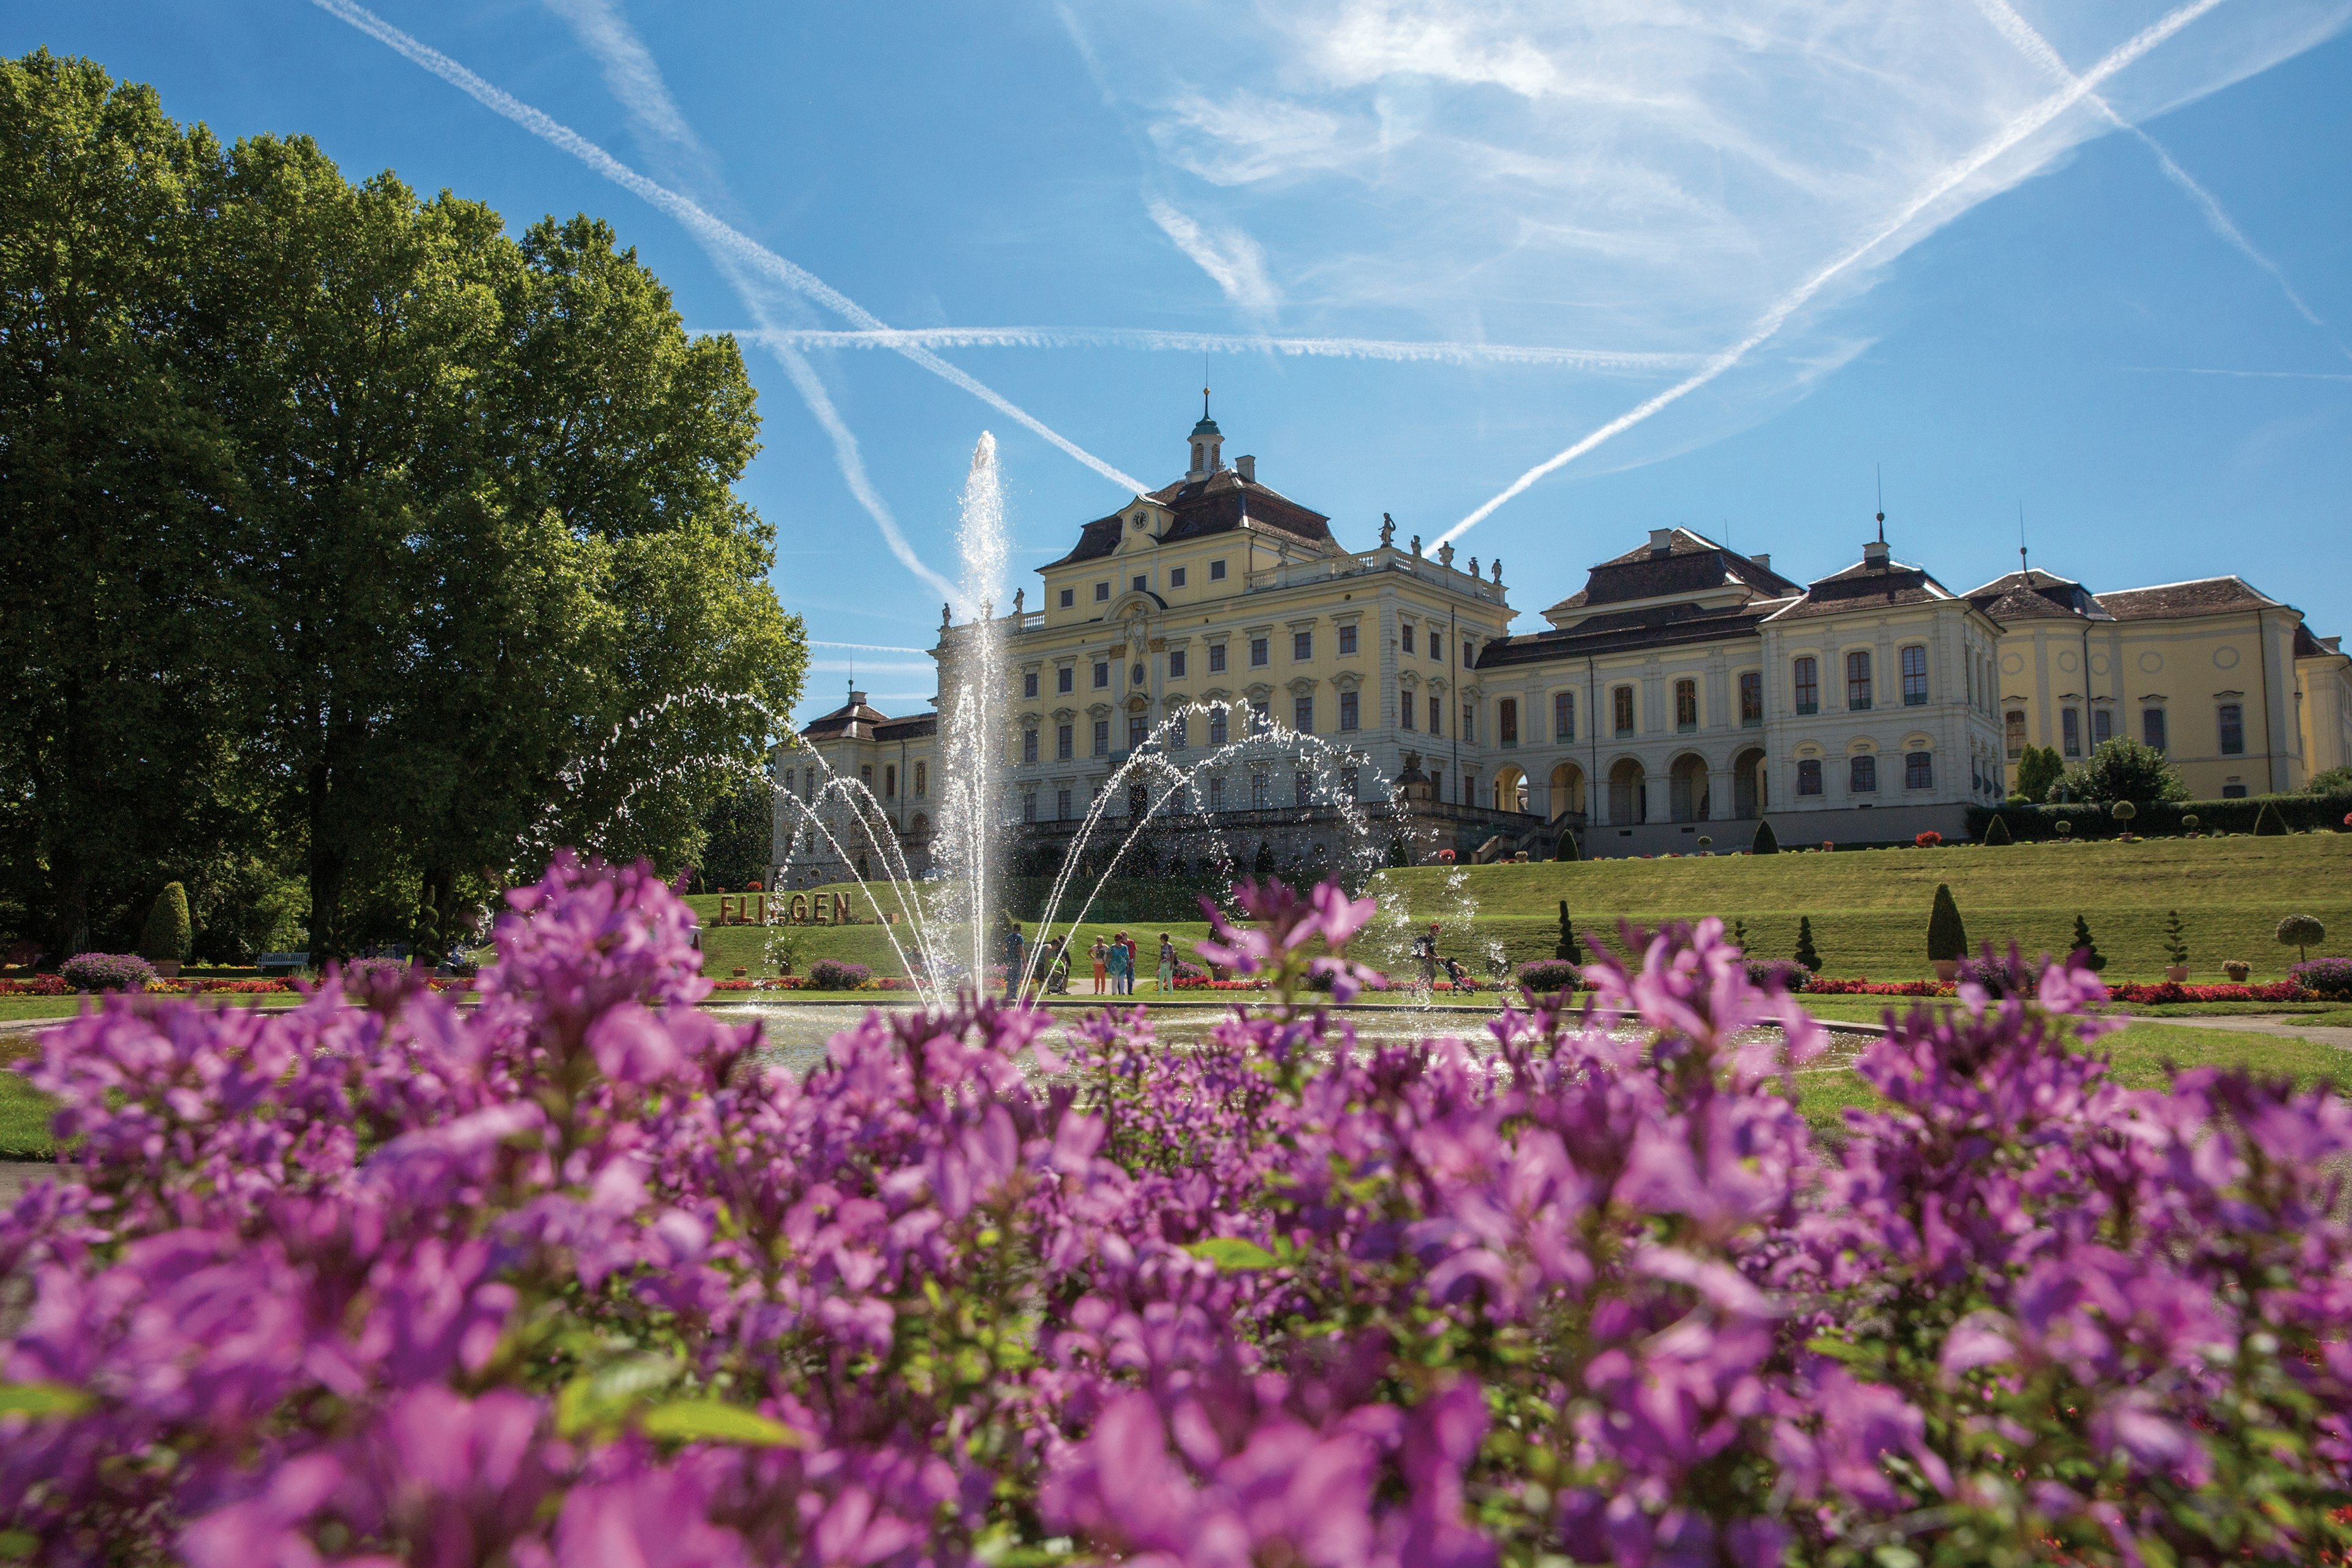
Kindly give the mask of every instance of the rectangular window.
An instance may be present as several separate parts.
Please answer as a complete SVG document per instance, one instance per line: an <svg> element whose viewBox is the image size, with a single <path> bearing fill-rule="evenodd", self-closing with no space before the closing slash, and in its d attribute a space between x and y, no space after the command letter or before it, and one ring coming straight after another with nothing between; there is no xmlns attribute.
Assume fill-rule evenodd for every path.
<svg viewBox="0 0 2352 1568"><path fill-rule="evenodd" d="M1136 574L1131 577L1131 591L1140 593L1147 591L1148 574Z"/></svg>
<svg viewBox="0 0 2352 1568"><path fill-rule="evenodd" d="M1559 742L1570 742L1575 738L1575 694L1570 690L1554 694L1554 720L1555 740Z"/></svg>
<svg viewBox="0 0 2352 1568"><path fill-rule="evenodd" d="M884 769L884 798L896 798L897 795L898 769L896 764L887 764Z"/></svg>
<svg viewBox="0 0 2352 1568"><path fill-rule="evenodd" d="M1413 623L1408 621L1401 624L1401 645L1402 652L1410 654L1415 651L1415 631Z"/></svg>
<svg viewBox="0 0 2352 1568"><path fill-rule="evenodd" d="M1310 805L1311 775L1303 770L1293 773L1293 786L1294 805L1302 808Z"/></svg>
<svg viewBox="0 0 2352 1568"><path fill-rule="evenodd" d="M1801 657L1793 661L1792 677L1796 712L1800 715L1810 716L1819 711L1818 664L1812 657Z"/></svg>
<svg viewBox="0 0 2352 1568"><path fill-rule="evenodd" d="M1181 650L1170 652L1168 670L1171 679L1182 679L1186 678L1187 670L1187 654Z"/></svg>
<svg viewBox="0 0 2352 1568"><path fill-rule="evenodd" d="M1039 679L1038 671L1024 671L1023 681L1023 695L1024 699L1035 699L1039 694Z"/></svg>
<svg viewBox="0 0 2352 1568"><path fill-rule="evenodd" d="M1183 588L1187 584L1188 569L1181 566L1171 568L1170 574L1170 586L1174 589Z"/></svg>
<svg viewBox="0 0 2352 1568"><path fill-rule="evenodd" d="M1475 667L1475 647L1471 639L1465 638L1462 644L1463 666L1466 668Z"/></svg>
<svg viewBox="0 0 2352 1568"><path fill-rule="evenodd" d="M2026 716L2022 710L2011 710L2004 713L2004 748L2007 758L2013 760L2021 757L2027 744Z"/></svg>
<svg viewBox="0 0 2352 1568"><path fill-rule="evenodd" d="M1036 729L1027 729L1023 731L1022 760L1024 764L1034 765L1039 759L1039 736Z"/></svg>
<svg viewBox="0 0 2352 1568"><path fill-rule="evenodd" d="M1683 731L1695 731L1698 725L1698 709L1696 682L1691 679L1677 680L1675 689L1675 716L1677 730Z"/></svg>
<svg viewBox="0 0 2352 1568"><path fill-rule="evenodd" d="M2158 751L2167 750L2166 711L2163 708L2148 707L2143 710L2143 741L2146 745Z"/></svg>
<svg viewBox="0 0 2352 1568"><path fill-rule="evenodd" d="M860 767L861 783L870 791L874 783L874 769L872 765L866 764Z"/></svg>
<svg viewBox="0 0 2352 1568"><path fill-rule="evenodd" d="M1092 731L1092 756L1098 758L1108 757L1109 753L1110 731L1110 721L1107 719L1094 721Z"/></svg>
<svg viewBox="0 0 2352 1568"><path fill-rule="evenodd" d="M1612 715L1614 732L1621 735L1633 733L1634 727L1634 691L1632 686L1620 686L1612 689Z"/></svg>
<svg viewBox="0 0 2352 1568"><path fill-rule="evenodd" d="M1037 819L1038 804L1036 791L1025 791L1022 796L1022 815L1024 823L1034 823Z"/></svg>
<svg viewBox="0 0 2352 1568"><path fill-rule="evenodd" d="M1264 772L1255 772L1251 774L1251 795L1252 809L1260 810L1267 809L1270 805L1270 774Z"/></svg>
<svg viewBox="0 0 2352 1568"><path fill-rule="evenodd" d="M1264 637L1256 637L1249 639L1249 663L1252 668L1266 667L1270 662L1270 639Z"/></svg>
<svg viewBox="0 0 2352 1568"><path fill-rule="evenodd" d="M1906 754L1905 788L1911 790L1932 789L1932 753L1923 751L1914 751Z"/></svg>
<svg viewBox="0 0 2352 1568"><path fill-rule="evenodd" d="M1075 590L1071 588L1065 588L1060 590L1059 596L1059 607L1066 608L1075 607Z"/></svg>
<svg viewBox="0 0 2352 1568"><path fill-rule="evenodd" d="M1433 790L1433 799L1442 802L1444 798L1444 771L1441 767L1432 766L1429 771Z"/></svg>
<svg viewBox="0 0 2352 1568"><path fill-rule="evenodd" d="M1093 686L1097 689L1107 689L1109 685L1109 672L1110 667L1108 661L1097 660L1093 667Z"/></svg>
<svg viewBox="0 0 2352 1568"><path fill-rule="evenodd" d="M1056 754L1057 760L1067 761L1073 758L1073 725L1066 723L1057 725Z"/></svg>
<svg viewBox="0 0 2352 1568"><path fill-rule="evenodd" d="M1149 721L1147 716L1140 714L1130 714L1128 724L1128 744L1130 751L1145 744L1149 732Z"/></svg>
<svg viewBox="0 0 2352 1568"><path fill-rule="evenodd" d="M1208 668L1211 674L1223 672L1227 668L1227 647L1223 642L1209 644L1208 654L1209 658Z"/></svg>
<svg viewBox="0 0 2352 1568"><path fill-rule="evenodd" d="M2092 742L2095 747L2105 743L2113 738L2113 726L2114 715L2111 710L2095 707L2092 713Z"/></svg>
<svg viewBox="0 0 2352 1568"><path fill-rule="evenodd" d="M1271 731L1269 708L1265 700L1254 699L1249 701L1250 734L1263 736Z"/></svg>
<svg viewBox="0 0 2352 1568"><path fill-rule="evenodd" d="M928 763L919 761L914 765L913 792L916 797L921 798L927 795L928 771Z"/></svg>
<svg viewBox="0 0 2352 1568"><path fill-rule="evenodd" d="M1220 812L1225 809L1225 778L1220 774L1209 779L1208 800L1208 810L1214 812Z"/></svg>
<svg viewBox="0 0 2352 1568"><path fill-rule="evenodd" d="M1057 790L1056 800L1057 820L1066 821L1072 819L1073 799L1072 791L1066 786Z"/></svg>
<svg viewBox="0 0 2352 1568"><path fill-rule="evenodd" d="M1351 766L1340 770L1339 776L1339 792L1342 798L1351 801L1360 799L1360 784L1359 770Z"/></svg>
<svg viewBox="0 0 2352 1568"><path fill-rule="evenodd" d="M1062 666L1057 670L1056 687L1057 692L1066 694L1074 691L1074 666Z"/></svg>
<svg viewBox="0 0 2352 1568"><path fill-rule="evenodd" d="M2246 752L2242 704L2233 702L2219 704L2217 714L2221 752L2226 755L2241 755Z"/></svg>
<svg viewBox="0 0 2352 1568"><path fill-rule="evenodd" d="M1110 596L1110 584L1107 582L1100 582L1095 584L1094 597L1097 602L1107 601Z"/></svg>
<svg viewBox="0 0 2352 1568"><path fill-rule="evenodd" d="M1442 710L1441 699L1433 693L1428 699L1428 731L1433 737L1442 734Z"/></svg>
<svg viewBox="0 0 2352 1568"><path fill-rule="evenodd" d="M1927 670L1927 651L1924 646L1905 647L1900 652L1903 705L1909 706L1926 705L1928 700Z"/></svg>
<svg viewBox="0 0 2352 1568"><path fill-rule="evenodd" d="M2242 783L2225 783L2222 787L2221 794L2222 798L2229 799L2247 798L2249 795L2248 786Z"/></svg>
<svg viewBox="0 0 2352 1568"><path fill-rule="evenodd" d="M1518 742L1518 708L1516 699L1502 699L1497 703L1497 744L1507 747L1516 747Z"/></svg>
<svg viewBox="0 0 2352 1568"><path fill-rule="evenodd" d="M1845 663L1849 710L1868 710L1872 706L1871 655L1866 651L1858 650L1848 653Z"/></svg>
<svg viewBox="0 0 2352 1568"><path fill-rule="evenodd" d="M1293 637L1293 658L1295 662L1310 661L1313 658L1313 638L1311 631L1295 631Z"/></svg>
<svg viewBox="0 0 2352 1568"><path fill-rule="evenodd" d="M1351 623L1338 627L1338 650L1340 656L1352 656L1358 652L1358 626Z"/></svg>
<svg viewBox="0 0 2352 1568"><path fill-rule="evenodd" d="M1162 732L1167 745L1171 751L1183 751L1189 743L1189 716L1180 711L1172 714L1163 727Z"/></svg>
<svg viewBox="0 0 2352 1568"><path fill-rule="evenodd" d="M1298 733L1308 734L1314 733L1314 698L1310 695L1300 695L1294 698L1294 728Z"/></svg>
<svg viewBox="0 0 2352 1568"><path fill-rule="evenodd" d="M1339 712L1339 728L1343 731L1351 731L1360 728L1360 696L1357 691L1349 690L1340 693Z"/></svg>
<svg viewBox="0 0 2352 1568"><path fill-rule="evenodd" d="M1223 580L1226 576L1226 563L1223 560L1216 560L1210 563L1209 576L1212 581Z"/></svg>
<svg viewBox="0 0 2352 1568"><path fill-rule="evenodd" d="M1797 794L1801 796L1820 796L1823 792L1823 777L1822 763L1817 759L1803 759L1799 762L1797 772Z"/></svg>
<svg viewBox="0 0 2352 1568"><path fill-rule="evenodd" d="M1763 719L1763 703L1760 671L1747 671L1738 676L1738 696L1740 722L1743 727L1759 727Z"/></svg>
<svg viewBox="0 0 2352 1568"><path fill-rule="evenodd" d="M1227 707L1221 705L1211 710L1208 726L1209 743L1213 747L1223 747L1227 744L1229 737Z"/></svg>
<svg viewBox="0 0 2352 1568"><path fill-rule="evenodd" d="M785 769L782 775L782 785L784 792L787 795L792 795L795 790L795 771L791 769Z"/></svg>
<svg viewBox="0 0 2352 1568"><path fill-rule="evenodd" d="M1416 730L1416 699L1411 691L1402 693L1400 700L1401 728L1409 731Z"/></svg>
<svg viewBox="0 0 2352 1568"><path fill-rule="evenodd" d="M1461 728L1457 732L1458 738L1465 743L1475 743L1475 720L1476 709L1474 703L1464 702L1462 711Z"/></svg>
<svg viewBox="0 0 2352 1568"><path fill-rule="evenodd" d="M1877 774L1875 756L1869 754L1853 756L1850 763L1849 792L1855 795L1875 793L1877 786Z"/></svg>
<svg viewBox="0 0 2352 1568"><path fill-rule="evenodd" d="M2079 757L2082 752L2080 711L2072 708L2062 710L2062 747L2063 754L2068 757Z"/></svg>

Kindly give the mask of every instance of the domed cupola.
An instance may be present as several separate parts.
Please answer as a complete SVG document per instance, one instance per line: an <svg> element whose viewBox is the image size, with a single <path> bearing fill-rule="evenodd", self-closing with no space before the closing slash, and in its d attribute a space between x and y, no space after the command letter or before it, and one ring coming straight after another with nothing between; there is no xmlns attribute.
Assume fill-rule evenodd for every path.
<svg viewBox="0 0 2352 1568"><path fill-rule="evenodd" d="M1190 467L1185 477L1189 483L1203 480L1222 469L1222 433L1209 413L1209 388L1203 387L1203 415L1192 429L1190 438Z"/></svg>

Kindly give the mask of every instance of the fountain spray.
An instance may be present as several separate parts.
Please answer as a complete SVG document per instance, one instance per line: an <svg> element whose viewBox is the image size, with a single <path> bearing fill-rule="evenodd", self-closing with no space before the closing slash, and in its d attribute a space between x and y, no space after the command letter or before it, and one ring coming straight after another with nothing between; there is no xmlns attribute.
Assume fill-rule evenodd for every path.
<svg viewBox="0 0 2352 1568"><path fill-rule="evenodd" d="M965 626L943 628L940 669L943 804L936 854L954 889L952 917L966 922L970 935L969 971L976 985L986 984L998 844L997 748L1003 743L997 716L1003 695L1005 631L993 608L1003 590L1007 552L1002 489L993 436L984 431L976 443L961 499L959 535L962 595L970 619Z"/></svg>

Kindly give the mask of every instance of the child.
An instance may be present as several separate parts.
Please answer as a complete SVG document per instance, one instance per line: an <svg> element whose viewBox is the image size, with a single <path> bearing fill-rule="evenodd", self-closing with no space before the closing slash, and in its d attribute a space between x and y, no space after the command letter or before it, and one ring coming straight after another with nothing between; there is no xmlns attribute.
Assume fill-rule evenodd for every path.
<svg viewBox="0 0 2352 1568"><path fill-rule="evenodd" d="M1170 933L1162 932L1160 936L1160 945L1158 965L1158 989L1163 993L1172 992L1174 986L1176 954Z"/></svg>
<svg viewBox="0 0 2352 1568"><path fill-rule="evenodd" d="M1108 947L1106 956L1114 994L1126 994L1129 989L1131 977L1128 951L1123 942L1114 941Z"/></svg>
<svg viewBox="0 0 2352 1568"><path fill-rule="evenodd" d="M1094 994L1102 994L1107 976L1107 963L1108 945L1102 937L1097 936L1091 944L1090 951L1093 965Z"/></svg>

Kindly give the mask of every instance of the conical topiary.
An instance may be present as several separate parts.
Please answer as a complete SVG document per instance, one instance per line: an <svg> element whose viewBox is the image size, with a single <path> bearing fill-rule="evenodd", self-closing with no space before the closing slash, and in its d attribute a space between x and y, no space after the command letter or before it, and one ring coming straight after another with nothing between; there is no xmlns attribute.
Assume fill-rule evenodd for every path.
<svg viewBox="0 0 2352 1568"><path fill-rule="evenodd" d="M1822 968L1822 961L1815 945L1809 916L1801 916L1794 961L1813 973L1819 973Z"/></svg>
<svg viewBox="0 0 2352 1568"><path fill-rule="evenodd" d="M1563 899L1559 901L1559 939L1556 946L1556 958L1570 963L1580 963L1580 944L1572 930L1567 901Z"/></svg>
<svg viewBox="0 0 2352 1568"><path fill-rule="evenodd" d="M1979 842L1986 846L2008 846L2013 842L2005 816L1996 813L1991 818Z"/></svg>
<svg viewBox="0 0 2352 1568"><path fill-rule="evenodd" d="M1777 838L1768 819L1759 819L1751 846L1751 853L1760 855L1780 852Z"/></svg>
<svg viewBox="0 0 2352 1568"><path fill-rule="evenodd" d="M1580 850L1572 830L1564 829L1559 836L1555 858L1559 861L1571 862L1580 860Z"/></svg>
<svg viewBox="0 0 2352 1568"><path fill-rule="evenodd" d="M2258 810L2253 829L2255 836L2284 836L2289 832L2275 802L2265 799Z"/></svg>
<svg viewBox="0 0 2352 1568"><path fill-rule="evenodd" d="M1967 957L1969 946L1962 919L1948 884L1939 883L1936 890L1927 936L1927 956L1932 961L1957 961Z"/></svg>
<svg viewBox="0 0 2352 1568"><path fill-rule="evenodd" d="M2073 942L2074 951L2074 962L2079 966L2098 973L2106 966L2107 959L2098 952L2085 919L2079 913L2074 923Z"/></svg>
<svg viewBox="0 0 2352 1568"><path fill-rule="evenodd" d="M150 908L138 950L140 956L152 963L184 963L189 957L192 945L192 923L187 898L182 882L173 881L166 884Z"/></svg>

